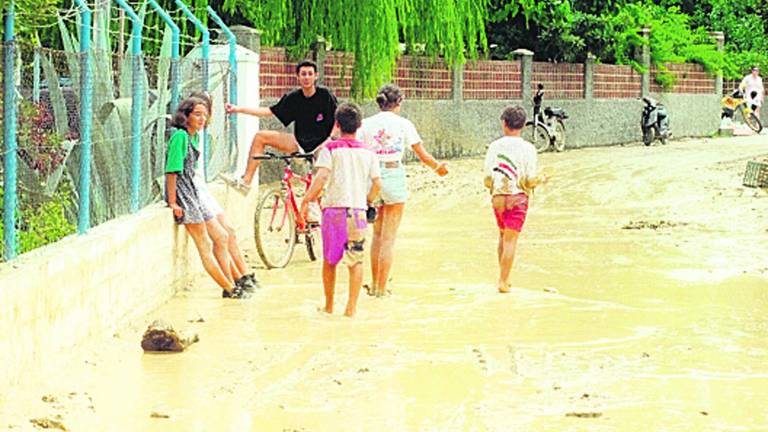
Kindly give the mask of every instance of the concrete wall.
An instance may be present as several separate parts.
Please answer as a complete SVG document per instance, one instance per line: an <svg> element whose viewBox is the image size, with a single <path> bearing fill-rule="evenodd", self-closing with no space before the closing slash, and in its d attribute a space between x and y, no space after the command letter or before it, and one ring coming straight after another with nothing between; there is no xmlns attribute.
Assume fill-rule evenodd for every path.
<svg viewBox="0 0 768 432"><path fill-rule="evenodd" d="M173 223L170 210L162 204L155 204L135 214L113 220L92 229L85 236L72 236L54 244L33 251L0 266L0 388L6 388L43 364L90 335L110 334L127 320L148 312L165 302L180 288L203 270L193 243L183 228ZM212 184L211 188L237 229L241 243L252 241L252 217L257 194L255 190L246 199L234 191L226 191L222 184ZM211 281L212 290L217 286Z"/></svg>
<svg viewBox="0 0 768 432"><path fill-rule="evenodd" d="M450 100L405 100L401 114L414 122L427 148L437 156L451 158L484 154L486 145L501 135L500 114L506 105L523 103L517 101L466 100L458 102ZM643 103L638 99L545 100L543 106L561 106L570 116L566 121L567 137L567 149L621 144L641 141L640 119ZM683 94L657 94L651 96L663 102L669 110L674 137L686 137L707 136L718 129L720 121L720 99L717 95ZM262 121L261 128L290 131L274 120ZM373 103L367 103L362 105L365 117L375 113L379 110ZM265 182L274 177L271 173L263 176ZM265 100L262 105L269 106L275 100ZM532 113L531 108L527 106L528 114Z"/></svg>

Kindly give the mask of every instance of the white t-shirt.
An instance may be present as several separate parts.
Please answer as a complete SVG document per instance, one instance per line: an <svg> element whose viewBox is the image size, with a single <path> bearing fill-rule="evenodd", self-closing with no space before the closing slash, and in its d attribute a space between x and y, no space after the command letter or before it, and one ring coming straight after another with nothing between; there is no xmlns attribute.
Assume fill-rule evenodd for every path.
<svg viewBox="0 0 768 432"><path fill-rule="evenodd" d="M531 178L537 175L537 152L533 145L519 137L505 136L491 143L487 152L484 165L485 176L491 176L493 183L492 195L512 195L525 192L518 186L519 179L523 177Z"/></svg>
<svg viewBox="0 0 768 432"><path fill-rule="evenodd" d="M763 85L762 78L760 77L755 77L751 74L744 77L741 84L745 88L744 95L745 99L752 101L751 95L752 91L757 92L757 96L754 101L760 104L763 100L765 92Z"/></svg>
<svg viewBox="0 0 768 432"><path fill-rule="evenodd" d="M343 207L348 208L367 209L366 199L369 188L370 180L380 177L379 163L375 154L362 143L354 139L341 138L337 140L329 142L320 149L315 166L319 168L326 168L330 170L330 176L322 200L322 207L327 208Z"/></svg>
<svg viewBox="0 0 768 432"><path fill-rule="evenodd" d="M402 161L405 149L421 142L422 141L412 122L392 112L383 111L363 120L361 128L357 131L357 138L377 154L381 162Z"/></svg>

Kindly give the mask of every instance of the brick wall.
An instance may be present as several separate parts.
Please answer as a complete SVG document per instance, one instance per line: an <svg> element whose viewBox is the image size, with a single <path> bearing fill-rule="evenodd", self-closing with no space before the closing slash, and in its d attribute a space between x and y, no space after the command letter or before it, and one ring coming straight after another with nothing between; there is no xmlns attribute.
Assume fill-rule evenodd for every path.
<svg viewBox="0 0 768 432"><path fill-rule="evenodd" d="M593 97L605 99L636 98L641 96L641 75L636 72L631 66L625 65L615 65L595 64L593 71Z"/></svg>
<svg viewBox="0 0 768 432"><path fill-rule="evenodd" d="M520 63L516 61L477 61L465 64L463 73L464 79L463 98L484 100L493 99L521 99L521 70Z"/></svg>
<svg viewBox="0 0 768 432"><path fill-rule="evenodd" d="M395 82L404 92L406 98L413 99L451 99L452 79L450 70L442 59L433 59L426 57L404 56L397 60Z"/></svg>
<svg viewBox="0 0 768 432"><path fill-rule="evenodd" d="M533 62L532 67L532 92L535 92L539 82L545 86L546 98L553 99L579 99L584 97L584 65L580 64Z"/></svg>
<svg viewBox="0 0 768 432"><path fill-rule="evenodd" d="M714 77L707 73L701 65L695 64L668 64L666 68L677 78L673 88L668 91L674 93L705 94L710 94L715 92L715 82ZM651 92L660 93L664 90L656 81L657 68L651 68Z"/></svg>
<svg viewBox="0 0 768 432"><path fill-rule="evenodd" d="M260 93L261 97L266 99L273 98L280 98L284 93L297 87L297 81L295 71L295 62L289 61L284 48L272 48L262 47L260 54L260 67L259 71L260 85Z"/></svg>

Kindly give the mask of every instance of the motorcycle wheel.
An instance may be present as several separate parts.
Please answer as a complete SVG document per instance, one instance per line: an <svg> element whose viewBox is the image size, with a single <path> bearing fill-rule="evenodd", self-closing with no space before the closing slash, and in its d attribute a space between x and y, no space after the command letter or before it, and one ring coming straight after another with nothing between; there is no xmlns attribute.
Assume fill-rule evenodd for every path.
<svg viewBox="0 0 768 432"><path fill-rule="evenodd" d="M561 119L557 119L554 125L554 132L553 143L554 147L557 152L561 152L565 150L566 140L566 130L563 122Z"/></svg>
<svg viewBox="0 0 768 432"><path fill-rule="evenodd" d="M541 125L535 125L531 122L528 122L521 132L521 137L525 140L533 144L536 149L539 153L546 151L550 144L551 138L547 130Z"/></svg>
<svg viewBox="0 0 768 432"><path fill-rule="evenodd" d="M762 129L762 125L758 117L753 113L749 113L749 115L744 115L745 122L752 130L758 133L760 133Z"/></svg>
<svg viewBox="0 0 768 432"><path fill-rule="evenodd" d="M654 127L651 127L643 129L643 142L645 146L650 146L655 136L655 129Z"/></svg>

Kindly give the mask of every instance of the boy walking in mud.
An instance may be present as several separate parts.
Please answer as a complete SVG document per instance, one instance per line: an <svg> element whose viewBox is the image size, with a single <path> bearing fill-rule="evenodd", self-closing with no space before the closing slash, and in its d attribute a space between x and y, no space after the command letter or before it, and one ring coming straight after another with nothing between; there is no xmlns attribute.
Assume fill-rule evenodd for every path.
<svg viewBox="0 0 768 432"><path fill-rule="evenodd" d="M491 201L499 233L497 253L500 272L497 286L499 293L508 293L510 289L509 277L514 259L518 238L526 218L529 200L534 188L548 180L546 175L537 176L537 153L535 147L520 136L526 120L526 113L520 105L505 108L501 115L503 137L491 143L486 155L484 166L484 182L492 196Z"/></svg>
<svg viewBox="0 0 768 432"><path fill-rule="evenodd" d="M322 274L325 297L324 313L333 313L334 295L337 265L343 259L349 270L349 297L344 316L351 317L355 315L357 302L362 282L363 272L362 268L365 230L367 226L366 210L377 196L381 187L379 163L376 154L355 138L362 121L362 111L354 104L346 103L339 106L335 113L335 126L341 130L341 138L329 142L320 149L315 166L317 172L301 206L301 213L306 219L310 202L316 201L327 184L327 188L323 194L322 203L323 208L321 226L324 256Z"/></svg>

